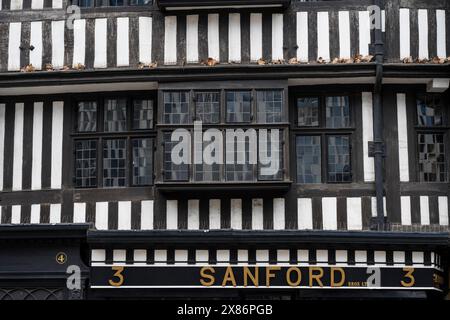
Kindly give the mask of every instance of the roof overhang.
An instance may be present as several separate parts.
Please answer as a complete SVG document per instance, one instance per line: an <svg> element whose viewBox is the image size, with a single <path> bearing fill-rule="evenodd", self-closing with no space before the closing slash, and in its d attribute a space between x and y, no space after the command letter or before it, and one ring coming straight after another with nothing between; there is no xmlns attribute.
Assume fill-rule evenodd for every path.
<svg viewBox="0 0 450 320"><path fill-rule="evenodd" d="M284 8L288 6L291 0L193 0L158 0L158 5L161 10L172 11L190 10L205 9L221 9L228 8L232 9L257 8Z"/></svg>

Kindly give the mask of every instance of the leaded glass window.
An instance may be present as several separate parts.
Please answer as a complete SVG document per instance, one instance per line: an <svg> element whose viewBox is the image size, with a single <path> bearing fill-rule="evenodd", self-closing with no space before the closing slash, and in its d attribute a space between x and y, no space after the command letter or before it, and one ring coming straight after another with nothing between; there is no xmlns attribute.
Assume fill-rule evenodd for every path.
<svg viewBox="0 0 450 320"><path fill-rule="evenodd" d="M350 126L350 115L349 98L346 96L331 96L326 98L326 128L345 128Z"/></svg>
<svg viewBox="0 0 450 320"><path fill-rule="evenodd" d="M189 163L182 163L176 164L172 156L172 150L180 141L171 141L171 133L164 133L164 151L163 160L164 176L164 180L171 181L187 181L189 178ZM181 157L184 155L180 155Z"/></svg>
<svg viewBox="0 0 450 320"><path fill-rule="evenodd" d="M197 120L201 121L204 123L220 123L220 92L195 92L195 98L196 112Z"/></svg>
<svg viewBox="0 0 450 320"><path fill-rule="evenodd" d="M133 101L133 129L153 129L153 101L151 100L137 99Z"/></svg>
<svg viewBox="0 0 450 320"><path fill-rule="evenodd" d="M74 143L75 160L75 164L74 183L76 187L95 187L97 183L97 140L76 140Z"/></svg>
<svg viewBox="0 0 450 320"><path fill-rule="evenodd" d="M226 121L232 123L247 122L251 122L251 91L226 91Z"/></svg>
<svg viewBox="0 0 450 320"><path fill-rule="evenodd" d="M126 185L126 139L112 139L110 140L105 140L103 146L103 187L121 187Z"/></svg>
<svg viewBox="0 0 450 320"><path fill-rule="evenodd" d="M297 136L296 141L297 174L297 183L321 183L321 138L320 136Z"/></svg>
<svg viewBox="0 0 450 320"><path fill-rule="evenodd" d="M298 121L298 126L310 127L319 126L319 97L304 97L297 99Z"/></svg>
<svg viewBox="0 0 450 320"><path fill-rule="evenodd" d="M127 130L127 103L126 99L106 99L104 107L104 131L109 132L121 132Z"/></svg>
<svg viewBox="0 0 450 320"><path fill-rule="evenodd" d="M444 139L445 138L444 134L436 133L432 133L422 134L418 134L419 162L419 178L421 182L446 182L448 177L446 158L445 153L446 153Z"/></svg>
<svg viewBox="0 0 450 320"><path fill-rule="evenodd" d="M138 139L133 139L132 142L133 166L132 167L133 172L132 176L133 180L133 185L148 185L152 184L153 180L152 164L153 160L153 146L152 139L146 138L140 138Z"/></svg>
<svg viewBox="0 0 450 320"><path fill-rule="evenodd" d="M164 92L163 97L163 117L164 123L169 124L186 124L190 122L189 115L189 93L190 92L186 91L176 92Z"/></svg>
<svg viewBox="0 0 450 320"><path fill-rule="evenodd" d="M327 136L328 144L328 182L350 182L352 178L351 175L350 145L350 140L349 136L342 136L339 135L335 136Z"/></svg>
<svg viewBox="0 0 450 320"><path fill-rule="evenodd" d="M258 123L277 123L282 122L283 100L283 90L262 90L257 92L257 109Z"/></svg>
<svg viewBox="0 0 450 320"><path fill-rule="evenodd" d="M79 101L77 107L77 132L95 132L97 129L97 103L94 101Z"/></svg>

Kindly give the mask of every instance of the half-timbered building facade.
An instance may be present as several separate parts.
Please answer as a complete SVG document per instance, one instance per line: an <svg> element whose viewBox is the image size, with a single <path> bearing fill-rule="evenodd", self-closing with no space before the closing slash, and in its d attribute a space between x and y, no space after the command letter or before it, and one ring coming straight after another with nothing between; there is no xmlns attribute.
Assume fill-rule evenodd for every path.
<svg viewBox="0 0 450 320"><path fill-rule="evenodd" d="M440 0L355 0L331 1L269 0L205 1L131 0L0 0L0 299L78 299L195 297L299 299L344 297L441 298L448 294L449 275L450 127L450 1ZM193 134L199 120L204 134L211 128L224 141L229 129L252 130L257 133L279 129L278 171L263 176L264 164L173 163L174 131L180 129ZM81 286L68 286L69 275L79 275ZM221 150L235 158L246 150Z"/></svg>

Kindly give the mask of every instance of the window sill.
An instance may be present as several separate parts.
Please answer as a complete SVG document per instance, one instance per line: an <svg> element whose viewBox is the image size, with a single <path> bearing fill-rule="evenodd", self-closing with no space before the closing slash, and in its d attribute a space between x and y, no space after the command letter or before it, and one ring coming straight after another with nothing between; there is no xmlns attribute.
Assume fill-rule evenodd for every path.
<svg viewBox="0 0 450 320"><path fill-rule="evenodd" d="M260 181L256 182L156 182L155 187L160 191L165 192L190 191L194 190L197 191L231 191L229 190L238 191L256 191L254 190L260 191L269 190L286 191L290 188L292 181Z"/></svg>

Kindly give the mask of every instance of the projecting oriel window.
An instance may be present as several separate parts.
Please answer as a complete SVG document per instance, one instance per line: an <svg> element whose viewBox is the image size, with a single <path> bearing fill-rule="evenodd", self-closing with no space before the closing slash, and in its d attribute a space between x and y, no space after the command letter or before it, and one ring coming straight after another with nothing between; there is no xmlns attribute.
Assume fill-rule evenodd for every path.
<svg viewBox="0 0 450 320"><path fill-rule="evenodd" d="M78 102L77 109L77 132L95 132L97 129L97 103L94 101L84 101L82 102Z"/></svg>
<svg viewBox="0 0 450 320"><path fill-rule="evenodd" d="M421 182L448 182L448 149L447 151L449 130L448 125L448 117L449 115L444 96L439 94L433 94L419 94L416 99L417 125L416 129L417 139L418 165L418 180Z"/></svg>
<svg viewBox="0 0 450 320"><path fill-rule="evenodd" d="M305 96L296 98L296 105L298 125L295 131L297 135L296 139L297 183L303 184L320 183L345 183L352 182L352 166L351 157L352 135L354 131L352 127L350 97L348 96Z"/></svg>
<svg viewBox="0 0 450 320"><path fill-rule="evenodd" d="M197 118L196 120L202 121L204 123L209 124L220 123L220 92L216 91L214 92L195 92L195 106L196 106L195 110Z"/></svg>
<svg viewBox="0 0 450 320"><path fill-rule="evenodd" d="M190 100L188 91L181 91L176 92L164 92L163 97L163 119L164 123L169 124L186 124L190 122L189 115L189 100Z"/></svg>
<svg viewBox="0 0 450 320"><path fill-rule="evenodd" d="M251 91L226 91L226 122L232 123L247 122L251 122Z"/></svg>
<svg viewBox="0 0 450 320"><path fill-rule="evenodd" d="M73 144L74 148L74 186L78 188L97 187L113 188L120 187L145 186L153 183L153 144L156 134L153 123L154 115L153 100L148 98L123 96L118 98L101 97L84 101L75 101L76 110L74 122Z"/></svg>
<svg viewBox="0 0 450 320"><path fill-rule="evenodd" d="M280 123L283 119L283 90L257 90L257 102L256 100L257 107L257 117L258 123Z"/></svg>
<svg viewBox="0 0 450 320"><path fill-rule="evenodd" d="M74 182L76 187L95 187L97 184L97 140L81 140L74 142L75 164L75 171Z"/></svg>

